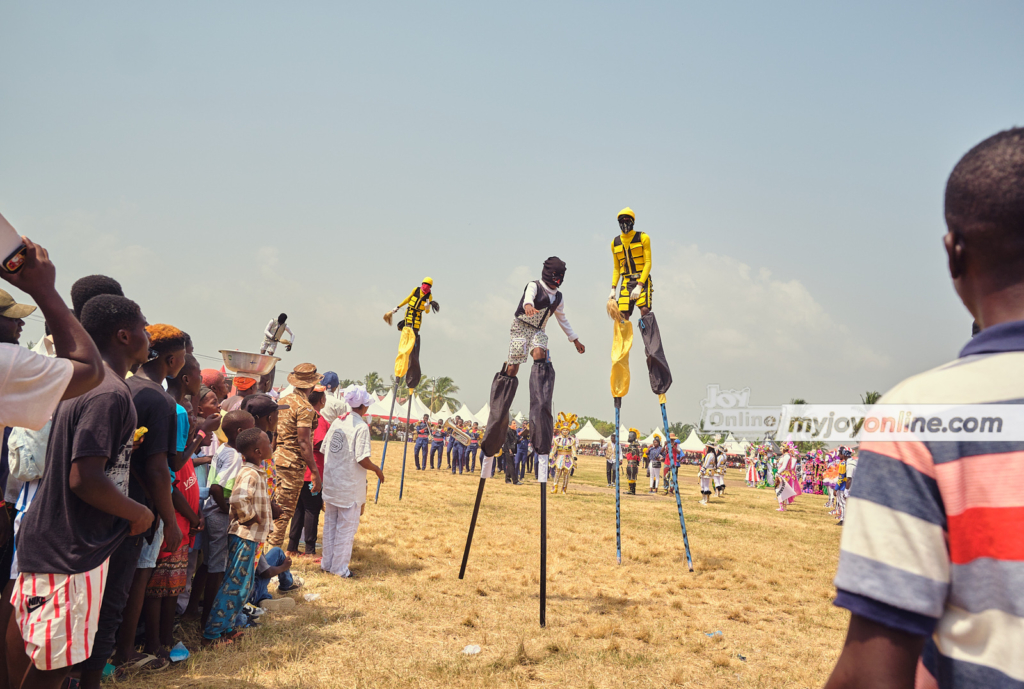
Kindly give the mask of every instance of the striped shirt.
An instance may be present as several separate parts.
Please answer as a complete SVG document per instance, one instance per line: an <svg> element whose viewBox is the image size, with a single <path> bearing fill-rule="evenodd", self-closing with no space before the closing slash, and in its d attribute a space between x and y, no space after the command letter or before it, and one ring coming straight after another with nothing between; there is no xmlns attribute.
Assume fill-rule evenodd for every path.
<svg viewBox="0 0 1024 689"><path fill-rule="evenodd" d="M860 445L859 464L848 502L835 585L838 591L835 603L853 613L907 633L929 636L918 669L918 687L963 688L967 687L1024 688L1024 490L1024 442L905 442L866 442ZM1024 320L994 326L979 333L953 362L903 381L879 401L884 404L949 404L1024 403Z"/></svg>

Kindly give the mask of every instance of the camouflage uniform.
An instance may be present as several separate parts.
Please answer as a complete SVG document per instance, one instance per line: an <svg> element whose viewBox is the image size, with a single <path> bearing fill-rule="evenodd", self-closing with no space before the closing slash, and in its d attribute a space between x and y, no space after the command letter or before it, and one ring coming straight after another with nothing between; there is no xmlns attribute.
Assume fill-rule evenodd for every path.
<svg viewBox="0 0 1024 689"><path fill-rule="evenodd" d="M276 474L274 499L282 511L279 517L274 520L273 530L267 542L270 547L282 547L285 538L303 486L306 464L302 456L298 439L298 428L310 428L310 442L312 442L312 429L316 422L316 412L306 398L299 394L293 393L281 398L280 403L289 405L289 409L280 411L278 426L278 439L274 460Z"/></svg>

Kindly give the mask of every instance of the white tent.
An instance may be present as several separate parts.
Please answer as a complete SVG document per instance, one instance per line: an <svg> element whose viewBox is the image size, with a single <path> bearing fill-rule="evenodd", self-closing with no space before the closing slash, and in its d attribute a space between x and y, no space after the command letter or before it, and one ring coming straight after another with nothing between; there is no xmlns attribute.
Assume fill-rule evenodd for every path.
<svg viewBox="0 0 1024 689"><path fill-rule="evenodd" d="M589 420L588 420L586 424L577 432L575 436L577 440L585 442L599 442L605 440L606 438L600 434Z"/></svg>
<svg viewBox="0 0 1024 689"><path fill-rule="evenodd" d="M477 420L481 426L485 425L488 421L490 410L490 406L488 401L474 416Z"/></svg>
<svg viewBox="0 0 1024 689"><path fill-rule="evenodd" d="M660 438L663 448L666 444L666 439L664 434L661 429L655 429L648 437L641 441L643 445L653 445L653 439L656 437Z"/></svg>
<svg viewBox="0 0 1024 689"><path fill-rule="evenodd" d="M459 409L454 415L460 417L464 421L468 421L470 424L475 421L478 421L468 407L463 403Z"/></svg>
<svg viewBox="0 0 1024 689"><path fill-rule="evenodd" d="M392 391L389 390L387 394L384 398L371 404L368 410L368 415L378 417L388 418L393 398ZM395 413L399 412L396 405Z"/></svg>
<svg viewBox="0 0 1024 689"><path fill-rule="evenodd" d="M690 433L680 445L680 449L684 451L699 452L703 451L705 445L697 436L696 431L691 429Z"/></svg>
<svg viewBox="0 0 1024 689"><path fill-rule="evenodd" d="M438 412L431 414L431 420L437 422L443 422L453 415L452 411L446 402L444 402Z"/></svg>
<svg viewBox="0 0 1024 689"><path fill-rule="evenodd" d="M422 401L419 396L414 394L413 396L411 410L411 418L414 420L421 420L424 415L430 415L430 410Z"/></svg>
<svg viewBox="0 0 1024 689"><path fill-rule="evenodd" d="M522 422L525 418L522 412L518 412L515 416L513 420L517 422Z"/></svg>

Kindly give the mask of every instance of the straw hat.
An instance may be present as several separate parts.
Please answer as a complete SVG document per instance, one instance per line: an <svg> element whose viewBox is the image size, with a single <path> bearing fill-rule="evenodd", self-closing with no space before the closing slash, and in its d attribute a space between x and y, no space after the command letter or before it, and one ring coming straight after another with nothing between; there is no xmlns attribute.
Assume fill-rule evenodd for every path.
<svg viewBox="0 0 1024 689"><path fill-rule="evenodd" d="M320 382L322 376L317 373L316 365L309 363L303 363L296 366L287 378L288 382L296 388L304 389L313 387Z"/></svg>

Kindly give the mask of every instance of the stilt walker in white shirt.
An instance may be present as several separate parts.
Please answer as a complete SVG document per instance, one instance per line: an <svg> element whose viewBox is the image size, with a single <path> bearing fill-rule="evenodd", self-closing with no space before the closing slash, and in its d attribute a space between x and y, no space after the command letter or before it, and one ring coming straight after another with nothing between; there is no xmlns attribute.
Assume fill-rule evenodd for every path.
<svg viewBox="0 0 1024 689"><path fill-rule="evenodd" d="M541 498L540 626L545 626L546 590L546 486L554 428L552 402L555 373L548 350L548 338L545 332L546 323L553 315L580 355L586 351L565 315L563 298L559 289L564 279L566 264L555 256L544 261L541 280L530 282L525 288L511 326L508 358L493 379L490 394L490 410L486 429L481 445L484 457L482 464L480 481L459 577L464 578L468 558L485 482L493 473L494 457L504 444L509 424L509 413L518 385L517 375L520 364L525 363L529 354L534 359L530 379L530 424L531 440L536 452Z"/></svg>

